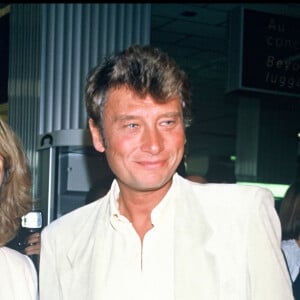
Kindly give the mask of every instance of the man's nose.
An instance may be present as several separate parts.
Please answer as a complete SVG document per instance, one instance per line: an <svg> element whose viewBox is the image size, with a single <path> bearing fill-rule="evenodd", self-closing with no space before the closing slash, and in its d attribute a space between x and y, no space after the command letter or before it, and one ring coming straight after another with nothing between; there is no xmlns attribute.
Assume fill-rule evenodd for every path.
<svg viewBox="0 0 300 300"><path fill-rule="evenodd" d="M143 131L142 151L147 152L148 152L152 155L158 154L161 150L163 146L163 138L161 134L157 128L145 128L144 133Z"/></svg>

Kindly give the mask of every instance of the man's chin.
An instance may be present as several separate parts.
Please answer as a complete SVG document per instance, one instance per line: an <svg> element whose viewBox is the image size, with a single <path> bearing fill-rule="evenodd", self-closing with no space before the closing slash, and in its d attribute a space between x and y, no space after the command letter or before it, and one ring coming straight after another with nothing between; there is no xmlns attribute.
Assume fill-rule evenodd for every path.
<svg viewBox="0 0 300 300"><path fill-rule="evenodd" d="M162 180L156 180L150 181L152 180L147 179L139 184L137 185L139 186L141 190L148 191L154 191L159 190L165 186L167 185L171 185L171 179L166 180L165 178Z"/></svg>

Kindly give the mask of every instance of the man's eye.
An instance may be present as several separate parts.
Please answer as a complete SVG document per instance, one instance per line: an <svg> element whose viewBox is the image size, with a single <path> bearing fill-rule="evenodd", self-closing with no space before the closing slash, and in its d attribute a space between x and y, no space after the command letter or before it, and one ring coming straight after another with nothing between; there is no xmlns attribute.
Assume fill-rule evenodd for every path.
<svg viewBox="0 0 300 300"><path fill-rule="evenodd" d="M127 125L128 128L133 129L138 127L138 124L132 123L131 123Z"/></svg>
<svg viewBox="0 0 300 300"><path fill-rule="evenodd" d="M173 120L166 120L161 123L164 125L169 126L175 123L175 121Z"/></svg>

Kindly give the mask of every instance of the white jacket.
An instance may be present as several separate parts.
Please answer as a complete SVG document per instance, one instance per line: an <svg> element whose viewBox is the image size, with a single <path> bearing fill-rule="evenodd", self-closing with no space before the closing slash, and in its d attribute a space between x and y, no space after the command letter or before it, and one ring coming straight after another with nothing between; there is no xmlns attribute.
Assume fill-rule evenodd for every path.
<svg viewBox="0 0 300 300"><path fill-rule="evenodd" d="M175 202L175 211L174 272L175 300L293 300L292 291L289 277L280 247L280 223L274 207L274 199L270 191L261 188L231 184L198 184L185 179L176 174L173 179L173 183L166 196ZM109 267L109 259L106 242L110 216L110 200L117 197L119 189L115 180L110 192L100 200L78 209L58 219L44 229L42 233L42 245L40 261L40 300L115 300L102 297L102 291L106 288L103 280ZM122 300L132 300L121 297ZM142 294L139 300L143 300Z"/></svg>

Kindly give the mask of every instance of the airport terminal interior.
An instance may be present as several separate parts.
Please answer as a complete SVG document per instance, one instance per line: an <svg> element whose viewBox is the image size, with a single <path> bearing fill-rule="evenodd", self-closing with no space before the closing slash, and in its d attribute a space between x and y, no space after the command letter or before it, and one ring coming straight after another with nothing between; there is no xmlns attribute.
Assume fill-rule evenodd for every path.
<svg viewBox="0 0 300 300"><path fill-rule="evenodd" d="M266 186L272 190L276 199L281 199L287 187L300 173L300 63L299 56L300 42L297 30L300 24L300 4L294 3L165 3L137 4L138 8L134 12L139 10L149 17L139 28L146 28L143 43L149 43L168 52L188 74L192 88L192 123L187 129L187 141L185 159L187 174L204 176L208 182L237 182L241 184L254 184ZM53 70L58 71L59 62L67 64L67 58L55 61L50 52L36 47L36 39L29 34L38 34L43 37L46 22L39 22L40 31L26 26L29 21L35 22L38 16L45 14L45 18L56 16L57 26L68 26L68 9L79 10L85 18L84 12L90 10L101 11L103 4L22 4L8 4L2 3L0 7L1 83L1 100L0 111L1 117L9 121L23 139L32 164L34 179L42 172L44 177L49 177L51 151L55 148L60 181L57 185L61 195L57 200L61 207L56 213L56 217L82 204L83 198L92 184L82 164L94 164L95 157L105 171L105 162L93 150L84 126L77 126L70 116L69 126L64 126L64 121L58 118L68 104L64 104L54 112L49 95L54 98L60 86L47 72L51 69L45 57L53 61ZM45 97L44 107L39 106L39 125L24 126L24 120L33 114L33 109L26 106ZM17 39L15 29L20 27L18 23L25 22L20 43L32 44L21 53L16 49ZM23 83L15 83L22 60L32 68L37 65L30 74L23 74ZM136 9L127 4L112 4L117 22L122 10L126 20L126 10ZM50 187L36 179L35 194L49 194ZM52 31L54 44L63 41L63 36L56 37ZM38 169L41 163L49 166L48 171ZM82 170L82 178L77 178L75 170ZM43 40L51 46L50 34ZM80 142L83 138L87 143L82 149ZM117 38L123 39L116 34L114 43L119 46ZM84 116L77 123L85 124ZM48 81L31 80L42 77ZM35 59L39 54L41 58L36 64ZM46 84L53 79L53 87ZM66 16L59 11L63 6ZM43 82L37 89L36 82ZM85 22L75 23L78 27ZM53 148L52 139L57 144ZM25 41L26 33L30 38ZM78 57L87 57L80 53Z"/></svg>

